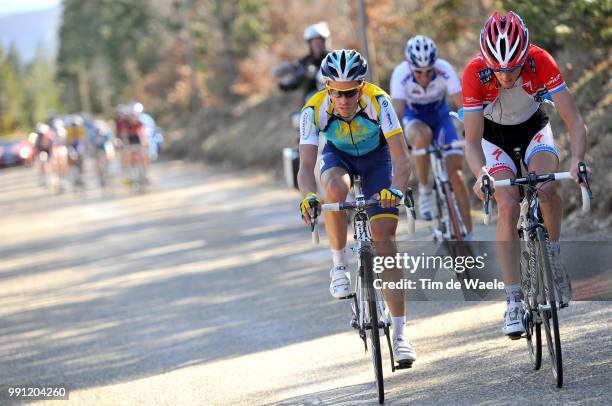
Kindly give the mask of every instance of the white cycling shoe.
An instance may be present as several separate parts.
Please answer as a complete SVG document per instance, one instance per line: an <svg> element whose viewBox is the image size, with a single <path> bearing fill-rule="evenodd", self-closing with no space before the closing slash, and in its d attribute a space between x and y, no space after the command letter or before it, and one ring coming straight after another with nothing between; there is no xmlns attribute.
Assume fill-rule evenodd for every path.
<svg viewBox="0 0 612 406"><path fill-rule="evenodd" d="M419 214L421 218L428 221L432 220L435 215L434 200L433 193L431 189L427 190L427 191L419 189L419 199L418 197Z"/></svg>
<svg viewBox="0 0 612 406"><path fill-rule="evenodd" d="M512 338L517 338L521 336L524 331L523 320L523 308L522 303L518 302L512 302L507 304L507 308L504 317L505 317L505 321L503 329L504 334Z"/></svg>
<svg viewBox="0 0 612 406"><path fill-rule="evenodd" d="M346 266L336 266L331 269L330 273L331 281L329 289L332 296L337 299L341 299L349 296L350 292L350 275L348 271Z"/></svg>
<svg viewBox="0 0 612 406"><path fill-rule="evenodd" d="M394 361L398 363L411 363L415 361L417 356L415 350L412 345L410 341L405 334L401 335L393 338L393 345L392 349L393 353Z"/></svg>

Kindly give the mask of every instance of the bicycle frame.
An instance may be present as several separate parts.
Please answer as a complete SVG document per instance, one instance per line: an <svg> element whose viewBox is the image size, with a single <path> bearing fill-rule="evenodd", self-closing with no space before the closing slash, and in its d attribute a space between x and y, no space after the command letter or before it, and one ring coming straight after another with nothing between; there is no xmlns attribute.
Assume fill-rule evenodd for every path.
<svg viewBox="0 0 612 406"><path fill-rule="evenodd" d="M353 188L355 196L355 200L358 206L353 219L354 238L357 246L351 249L357 253L358 262L357 275L357 281L353 294L357 301L358 305L358 325L356 326L365 340L365 331L368 327L365 318L365 314L366 302L364 288L364 265L361 263L362 259L361 251L368 250L374 251L373 241L368 216L366 210L366 200L361 187L361 180L359 176L355 176ZM390 313L382 297L377 297L377 306L380 319L383 328L388 328L390 325Z"/></svg>
<svg viewBox="0 0 612 406"><path fill-rule="evenodd" d="M445 146L439 146L435 142L430 146L426 148L413 151L413 156L429 155L431 169L434 180L434 192L438 214L439 227L432 230L433 237L435 241L441 240L445 241L455 239L463 239L467 234L467 229L461 216L444 161L443 153L444 151L464 146L464 141L457 141ZM455 236L445 199L447 193L450 193L449 200L454 207L453 209L457 215L461 236Z"/></svg>

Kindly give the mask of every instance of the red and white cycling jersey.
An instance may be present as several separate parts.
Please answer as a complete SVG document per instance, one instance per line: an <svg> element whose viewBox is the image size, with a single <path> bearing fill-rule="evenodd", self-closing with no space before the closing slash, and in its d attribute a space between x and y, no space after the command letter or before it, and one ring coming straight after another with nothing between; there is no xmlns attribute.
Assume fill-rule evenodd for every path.
<svg viewBox="0 0 612 406"><path fill-rule="evenodd" d="M479 54L469 62L464 71L462 92L463 100L463 107L466 112L483 110L484 117L494 122L505 125L514 125L524 122L536 112L546 93L553 94L567 87L557 64L551 55L543 49L531 44L528 50L526 62L514 86L510 89L505 89L500 86L491 69L487 67L483 57Z"/></svg>

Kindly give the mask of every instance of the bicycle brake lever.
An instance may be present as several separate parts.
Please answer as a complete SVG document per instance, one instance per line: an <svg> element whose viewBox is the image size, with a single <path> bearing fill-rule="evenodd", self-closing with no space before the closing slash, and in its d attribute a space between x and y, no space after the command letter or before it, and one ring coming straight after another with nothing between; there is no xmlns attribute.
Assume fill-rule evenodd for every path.
<svg viewBox="0 0 612 406"><path fill-rule="evenodd" d="M582 161L581 160L578 164L578 176L581 184L582 184L586 187L588 194L589 199L592 199L592 194L589 183L588 182L588 173L586 168L586 164Z"/></svg>
<svg viewBox="0 0 612 406"><path fill-rule="evenodd" d="M415 225L416 215L414 207L414 200L412 192L412 188L407 188L404 194L404 204L406 208L407 217L408 223L408 230L410 234L415 234Z"/></svg>
<svg viewBox="0 0 612 406"><path fill-rule="evenodd" d="M483 203L483 207L485 215L483 220L484 224L490 224L490 209L489 205L490 201L490 177L487 175L483 175L481 182L481 191L485 194L485 199Z"/></svg>

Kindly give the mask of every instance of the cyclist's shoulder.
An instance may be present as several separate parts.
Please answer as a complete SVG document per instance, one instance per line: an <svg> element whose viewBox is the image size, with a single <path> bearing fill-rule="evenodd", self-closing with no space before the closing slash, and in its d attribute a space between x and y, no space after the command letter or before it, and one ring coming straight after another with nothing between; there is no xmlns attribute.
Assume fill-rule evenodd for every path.
<svg viewBox="0 0 612 406"><path fill-rule="evenodd" d="M451 63L450 63L444 59L440 58L439 58L435 61L434 66L434 68L439 72L441 72L446 75L455 74L456 74L456 70L454 68Z"/></svg>
<svg viewBox="0 0 612 406"><path fill-rule="evenodd" d="M321 89L323 90L318 91L311 96L305 104L303 108L304 109L310 107L316 110L320 108L323 104L324 105L328 97L327 90L325 89Z"/></svg>
<svg viewBox="0 0 612 406"><path fill-rule="evenodd" d="M484 58L479 52L478 54L474 55L467 64L464 70L464 74L472 74L484 70L490 70L488 67Z"/></svg>
<svg viewBox="0 0 612 406"><path fill-rule="evenodd" d="M396 65L394 68L392 75L405 75L409 73L410 73L410 69L409 65L407 61L403 60L403 61Z"/></svg>
<svg viewBox="0 0 612 406"><path fill-rule="evenodd" d="M362 95L368 97L372 99L379 99L382 97L389 99L390 99L389 95L381 88L378 86L374 84L367 82L365 82L362 89Z"/></svg>
<svg viewBox="0 0 612 406"><path fill-rule="evenodd" d="M529 65L533 64L532 68L537 74L537 67L547 68L552 67L556 67L557 64L554 58L549 52L544 49L533 44L530 44L527 55L527 60Z"/></svg>

